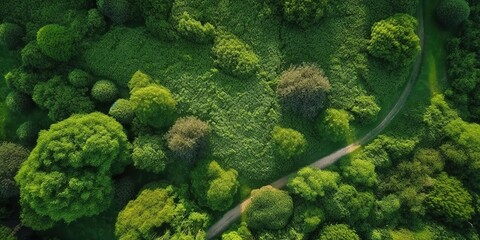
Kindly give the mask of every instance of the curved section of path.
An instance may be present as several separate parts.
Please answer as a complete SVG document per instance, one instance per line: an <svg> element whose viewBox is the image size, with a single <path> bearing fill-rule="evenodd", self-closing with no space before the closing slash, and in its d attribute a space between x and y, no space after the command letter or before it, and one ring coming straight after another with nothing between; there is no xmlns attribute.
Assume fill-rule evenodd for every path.
<svg viewBox="0 0 480 240"><path fill-rule="evenodd" d="M373 129L364 136L353 143L345 147L340 149L333 153L320 159L309 165L311 167L322 169L327 167L333 164L341 158L353 152L372 140L377 136L389 125L405 104L420 73L420 68L422 63L424 51L424 23L423 0L419 7L418 20L419 18L419 28L418 32L421 43L421 52L417 57L413 68L409 77L409 80L404 90L394 106L383 120ZM248 198L224 214L224 216L209 228L207 232L207 239L211 239L223 232L229 225L238 220L246 208L251 203L251 198ZM272 186L278 189L285 187L290 176L296 173L296 171L285 176L270 184Z"/></svg>

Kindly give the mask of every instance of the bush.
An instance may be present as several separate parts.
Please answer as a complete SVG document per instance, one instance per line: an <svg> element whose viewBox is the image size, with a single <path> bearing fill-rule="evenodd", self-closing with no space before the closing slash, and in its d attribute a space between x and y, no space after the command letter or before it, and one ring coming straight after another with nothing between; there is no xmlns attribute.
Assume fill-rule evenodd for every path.
<svg viewBox="0 0 480 240"><path fill-rule="evenodd" d="M32 95L33 94L34 86L39 82L45 80L43 75L39 73L34 74L26 71L24 69L20 68L16 68L6 74L4 78L9 88L16 90L20 92L28 95Z"/></svg>
<svg viewBox="0 0 480 240"><path fill-rule="evenodd" d="M2 166L0 169L0 200L4 200L8 198L16 196L19 194L19 190L14 180L16 174L20 168L21 164L27 159L29 155L29 151L23 147L19 145L12 143L4 142L0 144L0 166Z"/></svg>
<svg viewBox="0 0 480 240"><path fill-rule="evenodd" d="M20 202L22 209L22 223L35 229L45 228L34 224L36 220L29 218L38 215L42 216L52 222L64 221L69 223L81 217L97 215L109 206L113 197L113 183L111 179L111 175L121 173L130 160L130 144L122 126L112 118L98 112L85 115L75 115L65 120L51 125L49 130L41 132L36 146L15 177L16 181L20 187Z"/></svg>
<svg viewBox="0 0 480 240"><path fill-rule="evenodd" d="M283 128L276 126L273 131L272 136L273 140L277 147L277 151L283 158L288 159L301 154L306 150L307 146L307 141L304 136L304 135L299 132L292 129L287 128Z"/></svg>
<svg viewBox="0 0 480 240"><path fill-rule="evenodd" d="M33 143L37 140L38 134L40 130L36 123L32 121L26 121L19 126L16 131L16 134L19 140L24 143L29 144Z"/></svg>
<svg viewBox="0 0 480 240"><path fill-rule="evenodd" d="M139 121L143 124L149 125L157 128L161 128L169 126L173 122L176 117L176 102L168 89L162 86L156 85L152 85L136 90L131 93L130 101L134 107L135 114Z"/></svg>
<svg viewBox="0 0 480 240"><path fill-rule="evenodd" d="M69 60L73 56L75 52L75 41L74 34L70 30L63 26L56 24L49 24L39 29L37 33L37 42L40 48L44 54L58 61L65 62Z"/></svg>
<svg viewBox="0 0 480 240"><path fill-rule="evenodd" d="M168 148L172 151L173 155L177 158L188 162L192 162L195 158L201 154L201 151L205 146L210 130L208 124L200 120L195 117L185 117L177 120L171 128L166 135Z"/></svg>
<svg viewBox="0 0 480 240"><path fill-rule="evenodd" d="M293 212L293 202L291 197L284 191L276 189L270 186L266 186L256 190L253 190L251 194L251 201L246 210L246 220L249 227L258 230L275 230L284 228L288 223Z"/></svg>
<svg viewBox="0 0 480 240"><path fill-rule="evenodd" d="M155 173L159 173L163 172L166 166L167 162L166 156L163 150L162 143L162 138L160 137L145 135L136 138L134 142L134 147L132 155L132 159L135 167L143 170Z"/></svg>
<svg viewBox="0 0 480 240"><path fill-rule="evenodd" d="M155 84L154 80L148 75L139 70L137 71L136 71L128 83L128 86L130 90L130 93L132 93L136 90L139 89Z"/></svg>
<svg viewBox="0 0 480 240"><path fill-rule="evenodd" d="M113 82L106 80L101 80L96 82L92 88L91 93L92 97L97 100L101 102L111 102L118 98L119 92L119 91L117 87Z"/></svg>
<svg viewBox="0 0 480 240"><path fill-rule="evenodd" d="M214 62L215 66L219 68L227 73L240 77L245 78L249 77L255 74L259 68L260 59L253 51L250 46L243 42L235 36L231 34L225 34L218 35L215 39L215 43L213 49Z"/></svg>
<svg viewBox="0 0 480 240"><path fill-rule="evenodd" d="M312 64L303 64L303 65L292 67L281 74L277 90L280 100L280 102L285 109L293 112L307 118L311 119L315 118L326 104L327 98L327 94L331 88L329 81L318 67Z"/></svg>
<svg viewBox="0 0 480 240"><path fill-rule="evenodd" d="M103 15L107 17L115 23L120 24L124 23L129 20L130 16L130 12L131 6L130 2L127 0L97 0L97 6L100 11Z"/></svg>
<svg viewBox="0 0 480 240"><path fill-rule="evenodd" d="M319 21L323 17L328 0L307 0L309 1L301 0L283 0L283 12L285 17L288 21L296 23L302 27L306 27Z"/></svg>
<svg viewBox="0 0 480 240"><path fill-rule="evenodd" d="M441 0L436 10L437 20L447 28L452 28L456 27L466 20L467 20L470 14L470 8L468 2L465 0Z"/></svg>
<svg viewBox="0 0 480 240"><path fill-rule="evenodd" d="M123 99L118 99L111 107L108 114L114 118L119 122L123 124L128 124L132 123L135 113L134 114L134 109L132 104L129 100Z"/></svg>
<svg viewBox="0 0 480 240"><path fill-rule="evenodd" d="M318 118L316 125L319 132L328 139L335 142L345 141L351 133L350 122L353 118L349 113L344 110L341 110L330 108L325 111L322 117Z"/></svg>
<svg viewBox="0 0 480 240"><path fill-rule="evenodd" d="M22 41L22 37L23 37L25 33L21 26L16 25L18 24L10 23L2 23L4 24L0 24L0 43L2 43L8 48L13 50L14 49L21 45Z"/></svg>
<svg viewBox="0 0 480 240"><path fill-rule="evenodd" d="M371 96L360 96L356 98L355 97L354 105L351 111L354 115L356 120L358 120L363 123L368 123L372 122L376 120L377 116L381 109L380 108L377 104L375 100L375 97Z"/></svg>
<svg viewBox="0 0 480 240"><path fill-rule="evenodd" d="M15 113L23 113L29 109L32 105L32 101L31 99L28 95L15 91L11 91L7 96L5 100L5 104L9 110Z"/></svg>
<svg viewBox="0 0 480 240"><path fill-rule="evenodd" d="M215 35L215 27L209 23L202 24L201 22L196 20L190 16L189 12L183 12L178 21L177 29L182 36L193 41L201 43L208 42L212 41Z"/></svg>
<svg viewBox="0 0 480 240"><path fill-rule="evenodd" d="M288 190L293 194L299 195L305 200L313 202L325 196L325 194L334 192L338 189L338 185L340 178L339 174L335 172L327 171L316 169L309 167L305 167L298 171L296 175L290 178L287 184Z"/></svg>
<svg viewBox="0 0 480 240"><path fill-rule="evenodd" d="M75 69L71 71L68 76L68 80L71 85L78 88L82 88L91 87L93 83L93 77L88 73L80 69Z"/></svg>
<svg viewBox="0 0 480 240"><path fill-rule="evenodd" d="M23 66L28 67L39 69L49 69L54 67L55 65L55 61L51 58L45 55L41 50L36 41L32 41L26 45L22 50L21 53L21 57L23 65Z"/></svg>
<svg viewBox="0 0 480 240"><path fill-rule="evenodd" d="M420 39L415 32L418 25L417 19L407 14L397 14L393 16L375 23L372 28L371 37L369 41L368 50L371 55L384 60L388 63L390 67L405 67L411 64L415 59L415 58L420 51Z"/></svg>
<svg viewBox="0 0 480 240"><path fill-rule="evenodd" d="M92 36L96 34L100 34L104 32L106 28L106 23L103 17L99 11L98 9L94 8L95 9L90 9L87 14L87 18L85 23L85 27L87 36Z"/></svg>
<svg viewBox="0 0 480 240"><path fill-rule="evenodd" d="M358 159L353 159L350 163L342 168L342 173L344 178L348 181L356 186L364 186L368 188L376 185L378 181L376 172L375 171L375 165L371 162L366 160Z"/></svg>
<svg viewBox="0 0 480 240"><path fill-rule="evenodd" d="M355 231L345 224L336 224L334 225L329 225L323 228L320 235L319 240L360 240L360 238Z"/></svg>

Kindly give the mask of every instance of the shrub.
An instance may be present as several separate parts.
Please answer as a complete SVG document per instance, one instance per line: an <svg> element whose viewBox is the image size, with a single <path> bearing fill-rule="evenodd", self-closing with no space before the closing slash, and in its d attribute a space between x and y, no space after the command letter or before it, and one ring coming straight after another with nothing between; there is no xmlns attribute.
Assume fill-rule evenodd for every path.
<svg viewBox="0 0 480 240"><path fill-rule="evenodd" d="M134 116L134 109L132 104L129 100L123 99L118 99L111 107L108 114L114 118L119 122L123 124L128 124L132 123Z"/></svg>
<svg viewBox="0 0 480 240"><path fill-rule="evenodd" d="M368 123L372 122L376 120L377 116L381 109L380 108L375 101L375 97L371 96L360 96L356 98L355 97L354 105L351 111L354 115L356 120L358 120L363 123Z"/></svg>
<svg viewBox="0 0 480 240"><path fill-rule="evenodd" d="M375 165L371 162L366 160L358 159L353 159L350 163L342 168L342 173L344 178L354 185L359 186L371 187L377 184L378 181L376 172L375 171Z"/></svg>
<svg viewBox="0 0 480 240"><path fill-rule="evenodd" d="M5 104L9 110L15 113L23 113L31 107L32 103L32 102L31 98L27 95L16 91L11 91L7 96L5 100Z"/></svg>
<svg viewBox="0 0 480 240"><path fill-rule="evenodd" d="M300 66L292 67L281 74L277 90L280 100L280 102L285 109L293 112L307 118L311 119L315 118L326 104L327 98L327 94L331 88L329 81L318 67L312 64L305 64Z"/></svg>
<svg viewBox="0 0 480 240"><path fill-rule="evenodd" d="M103 15L107 17L115 23L120 24L124 23L129 20L130 16L130 12L131 6L130 2L127 0L97 0L97 6L100 11Z"/></svg>
<svg viewBox="0 0 480 240"><path fill-rule="evenodd" d="M278 153L285 159L289 159L295 156L302 154L306 150L307 146L307 141L304 136L304 135L299 132L292 129L286 128L282 128L277 126L273 129L272 136L273 140L276 145Z"/></svg>
<svg viewBox="0 0 480 240"><path fill-rule="evenodd" d="M134 142L134 147L132 155L132 159L135 167L143 170L155 173L159 173L163 172L166 166L167 162L166 156L163 150L162 143L162 138L155 136L145 135L136 138Z"/></svg>
<svg viewBox="0 0 480 240"><path fill-rule="evenodd" d="M39 82L45 80L43 75L39 73L33 74L29 72L25 71L25 69L20 68L16 68L6 74L4 78L9 88L13 89L28 95L32 95L34 88L35 85Z"/></svg>
<svg viewBox="0 0 480 240"><path fill-rule="evenodd" d="M321 134L330 140L336 142L345 141L351 133L350 122L353 118L349 113L344 110L332 109L334 108L330 108L325 111L322 117L319 118L316 123L317 129Z"/></svg>
<svg viewBox="0 0 480 240"><path fill-rule="evenodd" d="M23 147L19 145L12 143L4 142L0 144L0 166L2 166L0 169L0 200L4 200L8 198L16 196L19 194L19 190L15 183L14 178L22 163L27 159L29 155L29 151Z"/></svg>
<svg viewBox="0 0 480 240"><path fill-rule="evenodd" d="M177 29L182 36L193 41L201 43L208 42L212 41L215 35L215 27L209 23L202 24L201 22L196 20L187 12L183 12L178 21Z"/></svg>
<svg viewBox="0 0 480 240"><path fill-rule="evenodd" d="M305 167L298 171L296 175L290 178L287 184L289 191L293 194L299 195L306 200L314 202L322 197L324 197L326 193L331 193L337 190L340 178L339 174L335 172L320 170L309 167Z"/></svg>
<svg viewBox="0 0 480 240"><path fill-rule="evenodd" d="M44 54L58 61L65 62L69 60L74 54L75 50L75 41L74 34L70 30L63 26L56 24L50 24L41 28L37 33L37 42L40 48Z"/></svg>
<svg viewBox="0 0 480 240"><path fill-rule="evenodd" d="M73 69L68 75L68 80L71 85L75 87L80 88L91 87L93 83L93 77L88 73L80 69Z"/></svg>
<svg viewBox="0 0 480 240"><path fill-rule="evenodd" d="M146 87L155 83L153 79L148 75L138 70L138 71L134 73L134 74L128 83L128 86L130 90L130 93L133 93L135 90Z"/></svg>
<svg viewBox="0 0 480 240"><path fill-rule="evenodd" d="M149 125L158 128L166 127L170 125L174 120L176 116L176 102L168 89L162 86L156 85L151 85L134 91L131 95L130 100L134 108L135 114L139 121L143 124Z"/></svg>
<svg viewBox="0 0 480 240"><path fill-rule="evenodd" d="M375 198L372 193L368 192L358 192L353 186L347 185L341 185L336 192L322 199L324 209L330 221L344 221L353 224L357 224L362 221L363 221L369 217L374 206Z"/></svg>
<svg viewBox="0 0 480 240"><path fill-rule="evenodd" d="M468 2L465 0L441 0L436 10L437 20L447 28L452 28L456 27L466 20L467 20L470 14L470 8Z"/></svg>
<svg viewBox="0 0 480 240"><path fill-rule="evenodd" d="M390 66L401 67L407 66L413 62L420 51L420 39L415 32L418 25L417 19L407 14L397 14L393 16L375 23L372 28L371 35L371 39L369 40L368 51L373 56L385 60Z"/></svg>
<svg viewBox="0 0 480 240"><path fill-rule="evenodd" d="M243 42L235 36L231 34L225 34L218 35L215 39L215 43L213 49L214 62L215 66L219 68L227 73L240 77L249 77L255 74L259 68L260 61L258 56L253 51L250 46Z"/></svg>
<svg viewBox="0 0 480 240"><path fill-rule="evenodd" d="M92 36L96 34L99 34L104 32L106 28L106 23L103 17L99 11L98 9L94 8L95 9L90 9L87 14L87 18L85 24L86 33L88 36Z"/></svg>
<svg viewBox="0 0 480 240"><path fill-rule="evenodd" d="M192 162L196 157L200 155L201 151L205 146L210 130L208 124L200 120L195 117L185 117L177 120L171 128L166 135L168 147L176 158L184 160L188 162Z"/></svg>
<svg viewBox="0 0 480 240"><path fill-rule="evenodd" d="M92 88L91 93L92 97L97 100L101 102L111 102L115 100L119 94L119 91L117 87L113 82L106 80L101 80L96 82Z"/></svg>
<svg viewBox="0 0 480 240"><path fill-rule="evenodd" d="M320 235L319 240L360 240L360 238L355 231L345 224L336 224L334 225L329 225L323 228Z"/></svg>
<svg viewBox="0 0 480 240"><path fill-rule="evenodd" d="M41 50L36 41L32 41L26 45L22 50L21 53L21 57L23 65L23 66L28 67L39 69L49 69L54 67L55 65L55 61L51 58L45 55Z"/></svg>
<svg viewBox="0 0 480 240"><path fill-rule="evenodd" d="M39 130L40 130L36 123L32 121L26 121L19 126L16 131L16 134L19 140L24 143L28 144L33 143L37 140Z"/></svg>
<svg viewBox="0 0 480 240"><path fill-rule="evenodd" d="M113 195L113 183L111 179L112 174L119 174L130 161L130 145L122 126L112 118L100 113L93 113L86 115L75 115L65 120L51 125L49 130L41 132L36 146L15 177L16 182L20 187L20 202L22 209L22 222L33 229L43 229L43 225L38 226L36 220L31 218L35 216L42 216L51 222L64 221L68 223L82 217L96 215L104 210L110 205Z"/></svg>
<svg viewBox="0 0 480 240"><path fill-rule="evenodd" d="M296 23L302 27L306 27L319 21L323 17L328 0L283 0L283 12L285 17L288 21Z"/></svg>
<svg viewBox="0 0 480 240"><path fill-rule="evenodd" d="M10 23L2 23L4 24L0 24L0 43L3 43L6 47L10 49L14 49L18 47L22 42L22 37L23 37L25 33L21 26L16 25L18 24Z"/></svg>
<svg viewBox="0 0 480 240"><path fill-rule="evenodd" d="M275 230L284 228L287 224L293 212L293 202L291 197L284 191L276 189L270 186L266 186L256 190L253 190L251 194L251 202L246 210L246 220L250 228L258 230Z"/></svg>

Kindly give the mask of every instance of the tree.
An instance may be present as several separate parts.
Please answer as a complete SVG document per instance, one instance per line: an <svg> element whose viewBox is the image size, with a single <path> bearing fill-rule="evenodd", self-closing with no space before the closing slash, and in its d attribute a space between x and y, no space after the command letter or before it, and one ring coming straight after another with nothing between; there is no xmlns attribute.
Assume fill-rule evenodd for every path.
<svg viewBox="0 0 480 240"><path fill-rule="evenodd" d="M393 194L382 197L380 200L375 201L374 213L373 215L375 220L378 225L385 226L383 225L395 226L398 221L400 217L400 211L401 203L399 197L396 195Z"/></svg>
<svg viewBox="0 0 480 240"><path fill-rule="evenodd" d="M353 184L367 187L371 187L377 184L378 178L377 180L377 175L375 171L375 166L372 162L360 159L353 159L347 165L342 167L342 175L348 182Z"/></svg>
<svg viewBox="0 0 480 240"><path fill-rule="evenodd" d="M188 162L192 162L197 157L201 154L207 142L209 133L210 133L210 128L207 123L204 122L195 117L190 116L190 117L179 118L175 123L170 129L166 135L167 143L168 148L172 151L173 155L177 158Z"/></svg>
<svg viewBox="0 0 480 240"><path fill-rule="evenodd" d="M299 204L295 204L292 222L293 227L300 232L307 234L315 231L320 224L326 220L325 215L322 209L313 204L309 202L302 202Z"/></svg>
<svg viewBox="0 0 480 240"><path fill-rule="evenodd" d="M391 66L405 67L411 64L415 59L421 48L420 45L420 39L415 32L418 25L417 19L407 14L397 14L393 16L378 22L373 25L371 33L371 38L369 42L368 49L369 53L373 56L384 60Z"/></svg>
<svg viewBox="0 0 480 240"><path fill-rule="evenodd" d="M0 237L5 240L17 240L17 238L15 236L15 232L10 228L6 226L2 225L0 225Z"/></svg>
<svg viewBox="0 0 480 240"><path fill-rule="evenodd" d="M206 206L216 211L222 211L228 209L231 205L233 203L234 197L237 192L239 185L237 178L239 173L233 169L224 170L216 161L213 161L208 164L203 164L195 169L191 174L192 182L192 190L201 205Z"/></svg>
<svg viewBox="0 0 480 240"><path fill-rule="evenodd" d="M112 81L104 80L100 80L95 83L92 88L91 93L92 97L98 101L103 102L111 102L115 100L119 94L119 91L117 87Z"/></svg>
<svg viewBox="0 0 480 240"><path fill-rule="evenodd" d="M51 58L45 55L41 50L36 41L32 41L26 45L21 51L21 57L23 65L23 66L32 68L41 69L50 69L54 67L55 65L55 61Z"/></svg>
<svg viewBox="0 0 480 240"><path fill-rule="evenodd" d="M55 222L64 221L68 223L85 216L93 216L103 211L109 206L113 196L113 185L111 175L120 173L130 160L130 145L121 125L113 119L101 113L92 113L87 115L75 115L63 121L51 125L49 130L41 132L36 146L15 177L15 180L20 187L20 202L22 209L22 224L39 230L51 227Z"/></svg>
<svg viewBox="0 0 480 240"><path fill-rule="evenodd" d="M373 195L369 192L358 192L353 186L347 185L341 185L335 193L331 194L323 199L323 202L327 216L332 220L343 221L353 224L355 224L368 218L370 215L373 208L375 199Z"/></svg>
<svg viewBox="0 0 480 240"><path fill-rule="evenodd" d="M344 224L336 224L334 225L329 225L324 227L319 238L319 240L360 240L360 238L355 231L351 229L348 225Z"/></svg>
<svg viewBox="0 0 480 240"><path fill-rule="evenodd" d="M176 117L176 102L168 89L162 86L158 85L152 85L133 91L131 94L130 100L134 108L135 114L139 121L143 124L149 125L157 128L161 128L169 126L173 122Z"/></svg>
<svg viewBox="0 0 480 240"><path fill-rule="evenodd" d="M34 143L37 139L40 129L36 122L30 121L26 121L19 126L16 131L16 134L18 138L22 143L29 144Z"/></svg>
<svg viewBox="0 0 480 240"><path fill-rule="evenodd" d="M246 219L248 224L252 229L261 230L275 230L284 228L287 224L293 212L293 203L292 199L287 192L275 189L270 186L266 186L251 192L251 202L246 210Z"/></svg>
<svg viewBox="0 0 480 240"><path fill-rule="evenodd" d="M276 126L272 133L272 137L279 155L286 159L289 159L295 156L302 154L306 150L307 146L307 141L304 136L304 135L297 131L293 129L283 128Z"/></svg>
<svg viewBox="0 0 480 240"><path fill-rule="evenodd" d="M467 221L471 219L474 213L474 209L472 205L473 201L472 197L464 187L460 181L444 173L435 179L432 190L428 194L426 200L427 207L432 210L433 214L443 218L445 220L452 223Z"/></svg>
<svg viewBox="0 0 480 240"><path fill-rule="evenodd" d="M299 25L304 28L319 21L323 17L328 0L311 0L307 1L299 0L283 0L283 12L285 17L288 21L293 22Z"/></svg>
<svg viewBox="0 0 480 240"><path fill-rule="evenodd" d="M93 81L93 77L88 73L83 70L79 69L73 69L68 75L68 80L71 85L77 88L87 88L91 87L94 82Z"/></svg>
<svg viewBox="0 0 480 240"><path fill-rule="evenodd" d="M216 36L214 46L212 50L214 58L214 65L229 74L243 78L247 78L252 76L258 71L259 67L260 60L256 53L252 49L249 45L245 43L235 36L231 34L224 33Z"/></svg>
<svg viewBox="0 0 480 240"><path fill-rule="evenodd" d="M277 93L280 99L280 102L285 109L310 119L314 119L326 104L327 98L327 94L331 88L330 83L322 71L316 65L310 64L304 64L299 66L295 66L283 72L280 77L277 89Z"/></svg>
<svg viewBox="0 0 480 240"><path fill-rule="evenodd" d="M128 0L97 0L97 6L101 13L117 24L121 24L126 22L130 17L130 10L132 6Z"/></svg>
<svg viewBox="0 0 480 240"><path fill-rule="evenodd" d="M0 169L0 200L4 200L14 196L18 196L19 190L14 181L14 177L20 168L21 164L27 159L29 155L29 151L23 147L19 145L12 143L6 142L2 142L0 145L0 166L2 166Z"/></svg>
<svg viewBox="0 0 480 240"><path fill-rule="evenodd" d="M19 25L12 23L4 23L0 24L0 43L4 45L8 48L13 50L14 49L18 47L22 42L22 38L25 34L23 29Z"/></svg>
<svg viewBox="0 0 480 240"><path fill-rule="evenodd" d="M130 90L130 94L139 89L150 86L150 85L154 85L155 83L152 77L146 74L139 70L137 71L136 71L128 83L128 86Z"/></svg>
<svg viewBox="0 0 480 240"><path fill-rule="evenodd" d="M183 13L179 18L177 26L177 29L180 34L181 35L186 38L199 43L210 42L214 39L215 35L215 28L212 24L208 23L203 24L199 21L195 19L187 12L183 12Z"/></svg>
<svg viewBox="0 0 480 240"><path fill-rule="evenodd" d="M27 95L20 92L15 91L11 91L7 96L5 100L5 104L10 111L16 113L23 113L29 109L32 105L32 101L30 97Z"/></svg>
<svg viewBox="0 0 480 240"><path fill-rule="evenodd" d="M43 108L48 110L48 117L54 121L62 120L75 113L88 113L94 111L94 105L90 98L86 94L85 90L74 87L68 84L60 77L56 76L46 82L42 82L35 85L32 98L34 102Z"/></svg>
<svg viewBox="0 0 480 240"><path fill-rule="evenodd" d="M320 170L309 167L305 167L300 170L295 176L289 179L287 186L290 192L293 194L299 195L306 200L311 201L315 201L325 196L326 193L330 193L335 191L338 187L339 179L339 175L335 172L324 170Z"/></svg>
<svg viewBox="0 0 480 240"><path fill-rule="evenodd" d="M436 11L437 18L439 22L448 28L452 28L456 27L466 20L467 20L470 14L470 8L468 2L465 0L442 0L438 5Z"/></svg>
<svg viewBox="0 0 480 240"><path fill-rule="evenodd" d="M5 80L9 88L13 89L28 95L32 95L35 85L40 82L48 79L44 74L38 73L33 73L22 68L16 68L8 72L5 76Z"/></svg>
<svg viewBox="0 0 480 240"><path fill-rule="evenodd" d="M167 163L167 159L164 151L162 145L162 138L160 137L149 135L144 135L136 138L134 142L134 146L132 156L133 163L136 168L155 173L159 173L163 172L165 168Z"/></svg>
<svg viewBox="0 0 480 240"><path fill-rule="evenodd" d="M202 212L197 212L194 206L180 196L172 186L161 187L157 186L153 186L143 189L136 199L129 202L125 208L118 214L117 220L115 226L115 235L121 240L161 239L173 239L177 240L186 239L205 239L205 230L209 223L210 217Z"/></svg>
<svg viewBox="0 0 480 240"><path fill-rule="evenodd" d="M371 96L361 96L355 98L354 105L351 110L355 117L355 119L360 121L363 123L369 123L375 121L380 110L380 108L377 104L375 100L375 97Z"/></svg>
<svg viewBox="0 0 480 240"><path fill-rule="evenodd" d="M63 26L56 24L48 24L38 30L37 35L37 42L42 52L46 55L52 58L57 61L66 62L74 55L75 51L75 41L74 34L70 30Z"/></svg>
<svg viewBox="0 0 480 240"><path fill-rule="evenodd" d="M129 100L123 99L118 99L110 108L108 114L114 118L119 122L123 124L128 124L132 123L135 113L134 114L134 109L132 104Z"/></svg>
<svg viewBox="0 0 480 240"><path fill-rule="evenodd" d="M351 133L350 122L353 118L347 111L338 109L328 108L324 113L317 121L316 125L319 132L326 137L332 141L336 142L345 141Z"/></svg>
<svg viewBox="0 0 480 240"><path fill-rule="evenodd" d="M429 175L433 175L434 173L438 173L442 171L443 171L445 163L439 151L432 149L428 149L420 148L415 152L414 159L413 161L417 161L423 165L427 170L428 168L428 173Z"/></svg>

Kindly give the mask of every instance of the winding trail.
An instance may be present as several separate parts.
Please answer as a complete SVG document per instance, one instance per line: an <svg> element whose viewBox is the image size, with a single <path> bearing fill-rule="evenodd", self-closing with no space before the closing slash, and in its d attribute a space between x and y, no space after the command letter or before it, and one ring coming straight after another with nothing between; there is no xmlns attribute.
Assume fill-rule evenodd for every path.
<svg viewBox="0 0 480 240"><path fill-rule="evenodd" d="M373 129L364 136L353 143L340 149L333 153L320 159L309 165L311 167L321 169L325 168L333 164L343 157L353 152L372 140L377 136L389 125L405 104L419 75L424 55L424 6L423 8L424 1L421 1L417 15L419 22L419 26L418 33L420 38L421 52L416 59L407 84L403 92L393 107L383 120ZM225 215L209 228L207 232L207 239L212 239L224 231L229 225L238 220L251 201L250 197L224 214ZM288 174L272 183L270 185L278 189L285 187L290 176L295 174L297 171Z"/></svg>

